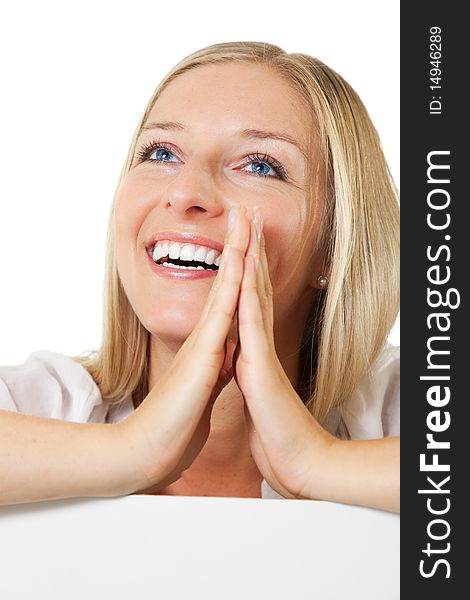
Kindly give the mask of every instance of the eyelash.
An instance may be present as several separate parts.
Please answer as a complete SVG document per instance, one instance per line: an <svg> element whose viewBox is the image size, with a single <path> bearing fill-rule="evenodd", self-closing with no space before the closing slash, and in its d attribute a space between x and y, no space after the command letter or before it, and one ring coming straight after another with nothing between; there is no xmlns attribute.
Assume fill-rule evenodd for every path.
<svg viewBox="0 0 470 600"><path fill-rule="evenodd" d="M246 156L249 162L263 162L269 165L274 171L279 179L284 180L288 178L287 173L282 165L272 157L266 154L255 153ZM158 141L155 141L144 145L137 153L138 161L139 163L144 161L149 160L149 155L154 151L158 149L162 149L174 154L173 150L166 144ZM252 174L263 177L273 178L272 175L260 173L256 174ZM162 162L160 161L151 161L154 162Z"/></svg>

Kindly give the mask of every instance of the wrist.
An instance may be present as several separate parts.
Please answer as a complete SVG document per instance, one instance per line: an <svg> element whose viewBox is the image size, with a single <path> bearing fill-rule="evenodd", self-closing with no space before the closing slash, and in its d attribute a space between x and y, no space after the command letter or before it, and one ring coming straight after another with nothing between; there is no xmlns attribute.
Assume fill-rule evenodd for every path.
<svg viewBox="0 0 470 600"><path fill-rule="evenodd" d="M334 487L337 481L338 475L337 455L341 452L340 446L342 441L337 438L324 429L315 420L314 429L312 433L310 448L308 454L311 457L308 472L308 482L305 487L306 493L305 498L326 501L335 501L334 496Z"/></svg>
<svg viewBox="0 0 470 600"><path fill-rule="evenodd" d="M139 490L150 486L152 482L145 473L142 448L139 449L138 437L135 432L135 425L132 416L132 415L123 421L112 425L113 429L112 433L115 462L115 467L119 472L119 490L115 495L126 495L131 494Z"/></svg>

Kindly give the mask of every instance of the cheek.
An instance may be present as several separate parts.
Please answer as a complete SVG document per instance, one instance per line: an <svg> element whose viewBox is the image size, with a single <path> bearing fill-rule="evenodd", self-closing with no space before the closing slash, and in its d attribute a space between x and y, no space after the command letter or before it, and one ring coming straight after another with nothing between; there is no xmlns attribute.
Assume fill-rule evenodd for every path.
<svg viewBox="0 0 470 600"><path fill-rule="evenodd" d="M286 207L285 202L283 205L271 207L270 212L266 211L265 224L264 230L266 242L266 249L268 261L273 287L280 282L284 282L288 277L292 275L292 266L296 259L299 237L302 227L302 216L297 204Z"/></svg>
<svg viewBox="0 0 470 600"><path fill-rule="evenodd" d="M265 234L266 242L266 247L270 276L273 289L274 301L281 309L296 303L305 291L309 291L316 258L312 250L315 246L315 241L318 227L314 226L310 228L305 226L305 214L296 205L288 210L277 211L270 215L271 221L266 220Z"/></svg>
<svg viewBox="0 0 470 600"><path fill-rule="evenodd" d="M149 190L138 184L129 177L123 181L116 196L115 213L115 220L116 242L117 248L122 243L131 240L136 241L143 222L152 206Z"/></svg>

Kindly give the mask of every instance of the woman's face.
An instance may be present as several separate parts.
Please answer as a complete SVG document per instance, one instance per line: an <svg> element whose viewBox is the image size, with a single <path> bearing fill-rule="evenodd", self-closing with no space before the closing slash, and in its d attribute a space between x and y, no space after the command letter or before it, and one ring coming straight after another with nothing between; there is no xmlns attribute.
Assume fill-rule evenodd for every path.
<svg viewBox="0 0 470 600"><path fill-rule="evenodd" d="M312 253L320 222L323 198L308 196L306 151L312 125L310 115L300 99L279 76L262 66L230 63L198 67L179 76L163 91L151 110L137 143L133 162L118 191L116 202L116 256L119 275L131 305L142 323L157 339L184 340L196 325L217 271L199 268L187 269L155 265L150 255L157 239L160 243L160 253L167 254L174 250L167 263L179 264L178 253L185 246L182 257L201 261L185 264L193 266L213 261L222 250L230 208L235 205L258 206L263 220L269 269L274 295L274 312L276 327L288 326L289 319L298 318L300 308L310 305L320 270L318 258ZM299 257L300 235L304 228L307 203L313 203L313 220L303 252ZM315 154L308 160L316 160Z"/></svg>

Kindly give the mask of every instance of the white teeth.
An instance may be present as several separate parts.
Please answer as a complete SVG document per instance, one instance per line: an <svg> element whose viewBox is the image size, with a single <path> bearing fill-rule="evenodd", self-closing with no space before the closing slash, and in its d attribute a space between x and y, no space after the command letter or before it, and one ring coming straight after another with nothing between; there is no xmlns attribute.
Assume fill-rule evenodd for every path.
<svg viewBox="0 0 470 600"><path fill-rule="evenodd" d="M193 244L185 244L185 245L181 247L179 259L187 261L191 261L193 260L196 248Z"/></svg>
<svg viewBox="0 0 470 600"><path fill-rule="evenodd" d="M171 263L167 262L163 262L163 266L168 267L179 269L194 270L199 270L199 269L203 270L205 269L201 266L195 267L197 266L186 266L178 265Z"/></svg>
<svg viewBox="0 0 470 600"><path fill-rule="evenodd" d="M180 245L176 243L172 243L170 249L169 254L169 258L177 259L180 255Z"/></svg>
<svg viewBox="0 0 470 600"><path fill-rule="evenodd" d="M201 246L198 246L196 250L194 255L193 260L201 262L204 262L208 251L207 249Z"/></svg>
<svg viewBox="0 0 470 600"><path fill-rule="evenodd" d="M155 262L159 260L161 258L168 255L169 253L170 248L170 244L168 242L164 241L163 242L159 242L155 245L152 257Z"/></svg>
<svg viewBox="0 0 470 600"><path fill-rule="evenodd" d="M161 244L159 243L157 243L154 248L152 257L154 261L156 261L160 259L162 255L161 248Z"/></svg>
<svg viewBox="0 0 470 600"><path fill-rule="evenodd" d="M214 264L215 256L216 256L215 252L216 251L211 249L207 254L206 258L205 259L205 263L209 265Z"/></svg>
<svg viewBox="0 0 470 600"><path fill-rule="evenodd" d="M152 255L153 260L156 262L165 257L172 259L179 259L185 261L195 261L205 263L208 265L220 266L221 256L215 250L203 246L199 246L191 243L179 243L166 240L156 242ZM205 269L200 265L196 266L185 266L182 268L200 269ZM170 263L163 263L167 266L171 266L178 267L178 265L174 265Z"/></svg>

